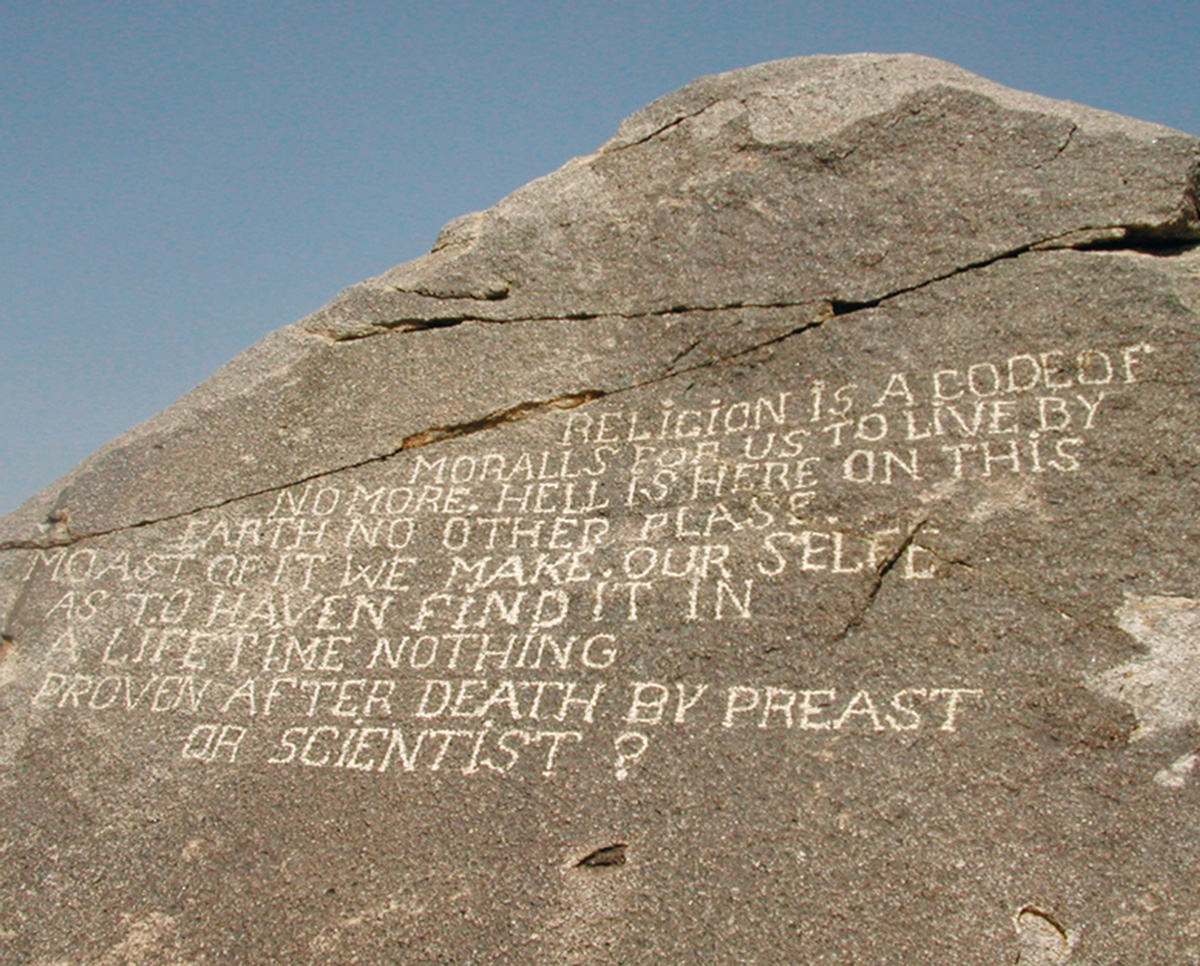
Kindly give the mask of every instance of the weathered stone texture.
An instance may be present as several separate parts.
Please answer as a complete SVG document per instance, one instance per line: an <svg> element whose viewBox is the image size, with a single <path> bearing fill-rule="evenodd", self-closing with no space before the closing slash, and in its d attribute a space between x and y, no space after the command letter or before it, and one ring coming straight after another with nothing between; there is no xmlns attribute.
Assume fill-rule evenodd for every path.
<svg viewBox="0 0 1200 966"><path fill-rule="evenodd" d="M1181 132L1017 92L924 57L864 56L787 60L701 80L635 114L602 149L445 228L431 254L349 289L321 311L272 336L1 523L0 777L5 799L0 961L37 964L200 963L1111 963L1200 961L1197 840L1200 642L1197 324L1200 309L1199 145Z"/></svg>

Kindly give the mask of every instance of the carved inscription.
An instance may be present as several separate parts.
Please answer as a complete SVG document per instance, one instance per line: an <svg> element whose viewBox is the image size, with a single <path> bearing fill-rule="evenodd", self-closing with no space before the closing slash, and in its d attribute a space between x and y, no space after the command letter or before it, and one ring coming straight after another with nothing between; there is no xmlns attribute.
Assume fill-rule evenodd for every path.
<svg viewBox="0 0 1200 966"><path fill-rule="evenodd" d="M1140 345L1053 347L913 371L882 370L847 383L816 379L745 398L659 398L654 405L622 406L611 399L543 417L532 443L494 443L488 434L416 449L371 467L331 476L153 528L136 541L114 538L32 553L25 578L51 588L41 623L47 660L31 702L41 715L168 716L176 726L178 755L190 762L385 774L439 772L461 776L548 776L598 762L622 780L634 777L662 732L685 733L689 741L818 741L835 735L875 741L966 731L988 694L968 680L899 680L862 687L823 639L804 639L806 596L838 584L870 597L881 580L934 581L951 566L920 540L925 521L911 516L845 518L837 509L846 495L905 493L898 505L918 505L925 494L1019 478L1031 482L1088 473L1093 443L1144 377L1155 349ZM825 654L818 671L788 680L739 676L727 661L712 674L663 674L657 656L703 638L718 654L733 653L756 635L764 600L770 600L774 635L792 625L801 646Z"/></svg>

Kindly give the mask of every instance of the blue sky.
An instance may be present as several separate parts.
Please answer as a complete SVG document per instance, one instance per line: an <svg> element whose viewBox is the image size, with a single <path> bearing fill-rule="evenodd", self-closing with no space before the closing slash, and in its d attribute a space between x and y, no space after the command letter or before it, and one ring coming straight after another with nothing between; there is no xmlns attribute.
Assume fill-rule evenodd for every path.
<svg viewBox="0 0 1200 966"><path fill-rule="evenodd" d="M1200 133L1200 14L1193 0L1170 2L734 2L327 2L6 2L0 8L0 316L5 384L0 410L0 513L9 511L115 435L159 411L261 336L318 308L343 287L425 252L446 220L489 205L520 185L599 145L631 111L701 75L787 56L865 51L914 52L940 57L1011 86L1083 102Z"/></svg>

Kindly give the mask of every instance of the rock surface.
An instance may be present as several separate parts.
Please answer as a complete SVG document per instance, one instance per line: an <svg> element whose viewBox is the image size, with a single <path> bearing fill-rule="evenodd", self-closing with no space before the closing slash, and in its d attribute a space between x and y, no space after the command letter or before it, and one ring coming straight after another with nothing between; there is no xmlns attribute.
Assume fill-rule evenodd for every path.
<svg viewBox="0 0 1200 966"><path fill-rule="evenodd" d="M1199 963L1200 707L1200 386L1194 376L1200 308L1200 144L1181 132L1018 92L924 57L863 55L786 60L700 80L633 115L606 146L445 229L431 254L349 289L321 311L263 341L164 413L119 439L0 524L0 776L4 797L0 961L44 965L248 963Z"/></svg>

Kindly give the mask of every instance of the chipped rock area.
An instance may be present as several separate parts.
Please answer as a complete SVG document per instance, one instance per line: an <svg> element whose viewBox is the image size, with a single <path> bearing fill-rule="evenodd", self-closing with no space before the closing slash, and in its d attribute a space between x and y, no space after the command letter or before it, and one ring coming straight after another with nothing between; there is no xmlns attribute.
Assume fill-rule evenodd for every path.
<svg viewBox="0 0 1200 966"><path fill-rule="evenodd" d="M1199 962L1200 680L1199 500L1200 143L1177 131L1003 88L949 65L912 55L790 59L700 80L634 114L600 150L445 228L430 254L349 289L322 310L264 340L159 416L115 441L0 524L0 783L4 796L0 962L85 966L125 963L727 963L930 964Z"/></svg>

